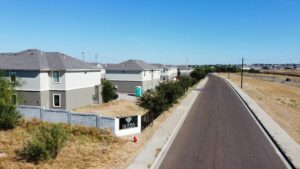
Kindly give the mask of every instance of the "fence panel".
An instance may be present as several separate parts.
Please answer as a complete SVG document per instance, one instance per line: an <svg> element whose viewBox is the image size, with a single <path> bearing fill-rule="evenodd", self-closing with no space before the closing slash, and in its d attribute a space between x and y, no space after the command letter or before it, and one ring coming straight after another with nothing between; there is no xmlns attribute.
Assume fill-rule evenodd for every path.
<svg viewBox="0 0 300 169"><path fill-rule="evenodd" d="M71 113L71 120L70 124L74 125L78 124L76 125L81 125L91 127L97 127L97 115L89 114L83 114Z"/></svg>

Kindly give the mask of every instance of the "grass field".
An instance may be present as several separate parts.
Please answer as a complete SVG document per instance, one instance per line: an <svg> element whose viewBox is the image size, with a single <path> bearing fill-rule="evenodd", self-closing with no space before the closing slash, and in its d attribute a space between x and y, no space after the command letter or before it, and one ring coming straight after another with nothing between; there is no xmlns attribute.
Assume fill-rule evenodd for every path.
<svg viewBox="0 0 300 169"><path fill-rule="evenodd" d="M244 77L244 81L243 90L261 106L281 127L293 138L300 144L300 87L279 83L262 80L250 77ZM240 85L240 74L230 74L230 80L234 82L238 85ZM221 74L222 76L227 78L227 74Z"/></svg>
<svg viewBox="0 0 300 169"><path fill-rule="evenodd" d="M271 73L285 75L289 75L296 76L300 77L300 69L281 69L277 70L261 70L261 72L266 73Z"/></svg>

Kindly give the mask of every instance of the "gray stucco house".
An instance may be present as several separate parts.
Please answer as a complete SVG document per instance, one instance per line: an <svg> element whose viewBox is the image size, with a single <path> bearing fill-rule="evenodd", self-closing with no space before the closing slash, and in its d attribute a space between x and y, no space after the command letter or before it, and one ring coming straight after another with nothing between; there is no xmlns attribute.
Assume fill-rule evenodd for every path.
<svg viewBox="0 0 300 169"><path fill-rule="evenodd" d="M140 60L134 60L133 59L117 64L108 64L104 65L104 67L106 71L106 79L112 81L113 84L117 87L117 91L119 92L130 93L134 93L134 90L136 86L141 86L143 91L145 91L149 89L153 89L159 84L160 80L160 69L157 67Z"/></svg>
<svg viewBox="0 0 300 169"><path fill-rule="evenodd" d="M16 88L16 95L14 95L14 100L20 105L27 105L40 106L53 109L65 109L69 110L89 104L97 103L101 103L101 69L98 67L58 52L45 52L35 49L30 49L15 53L0 53L0 70L5 71L5 76L13 82L17 79L23 84L20 87Z"/></svg>

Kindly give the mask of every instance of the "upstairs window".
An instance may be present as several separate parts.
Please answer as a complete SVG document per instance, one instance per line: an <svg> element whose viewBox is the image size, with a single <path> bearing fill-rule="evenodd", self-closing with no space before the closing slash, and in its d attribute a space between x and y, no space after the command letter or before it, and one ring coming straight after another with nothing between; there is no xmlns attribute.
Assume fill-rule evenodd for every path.
<svg viewBox="0 0 300 169"><path fill-rule="evenodd" d="M59 83L60 81L60 72L58 71L53 71L52 73L53 83Z"/></svg>

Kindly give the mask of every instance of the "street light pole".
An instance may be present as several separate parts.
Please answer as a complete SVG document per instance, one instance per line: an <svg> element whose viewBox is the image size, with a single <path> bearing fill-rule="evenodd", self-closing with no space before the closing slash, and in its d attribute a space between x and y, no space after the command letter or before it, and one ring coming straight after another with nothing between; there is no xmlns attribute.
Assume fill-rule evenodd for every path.
<svg viewBox="0 0 300 169"><path fill-rule="evenodd" d="M241 89L243 86L243 72L244 62L244 58L242 58L242 62L241 75Z"/></svg>

